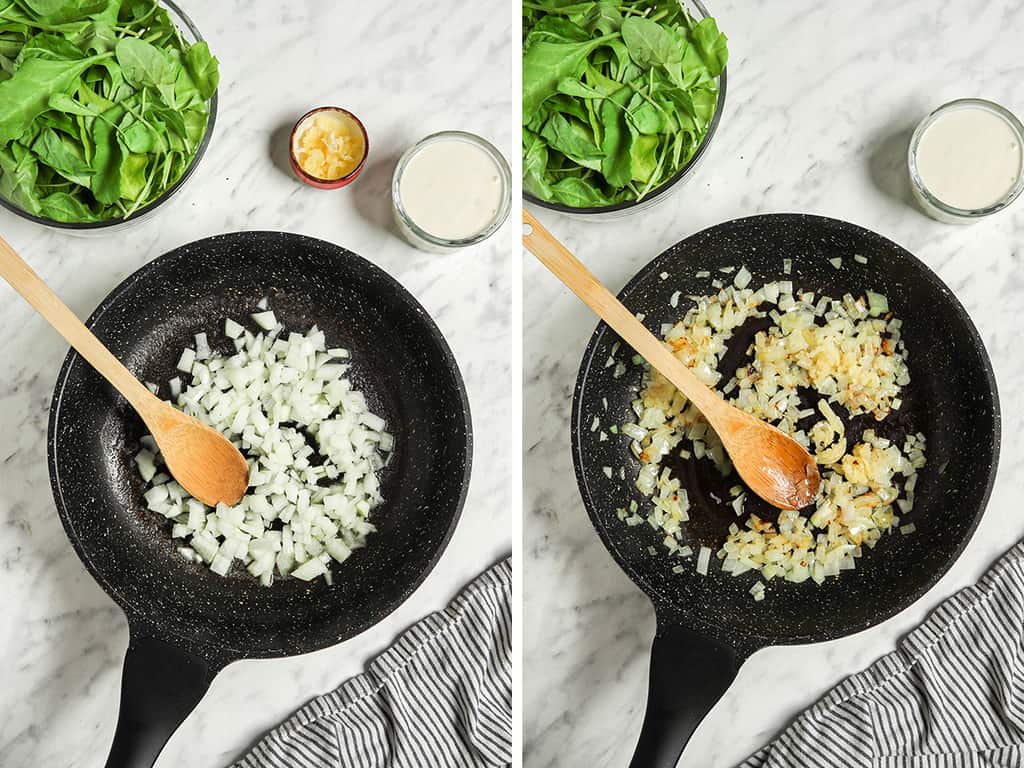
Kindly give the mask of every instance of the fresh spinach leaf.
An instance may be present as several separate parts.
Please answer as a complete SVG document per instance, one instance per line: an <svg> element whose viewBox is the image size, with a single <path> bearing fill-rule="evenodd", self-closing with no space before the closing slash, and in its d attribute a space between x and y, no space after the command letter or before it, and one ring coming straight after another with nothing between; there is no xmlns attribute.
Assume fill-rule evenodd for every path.
<svg viewBox="0 0 1024 768"><path fill-rule="evenodd" d="M609 198L594 185L582 177L567 177L553 185L551 189L553 199L561 203L575 208L592 207L599 207L611 204L614 201Z"/></svg>
<svg viewBox="0 0 1024 768"><path fill-rule="evenodd" d="M61 191L52 193L41 200L39 214L56 221L71 223L91 220L93 215L86 204L70 193Z"/></svg>
<svg viewBox="0 0 1024 768"><path fill-rule="evenodd" d="M63 113L90 117L94 117L98 112L77 101L66 93L58 93L50 96L47 103L48 109Z"/></svg>
<svg viewBox="0 0 1024 768"><path fill-rule="evenodd" d="M166 105L172 108L176 106L174 88L178 72L173 61L163 51L143 40L132 38L123 38L118 42L115 50L118 62L126 80L135 87L153 87L160 93Z"/></svg>
<svg viewBox="0 0 1024 768"><path fill-rule="evenodd" d="M184 113L184 123L186 142L188 146L193 147L197 146L201 141L207 126L207 116L203 113L195 111L189 111Z"/></svg>
<svg viewBox="0 0 1024 768"><path fill-rule="evenodd" d="M115 51L118 38L112 26L103 22L90 22L83 25L80 30L68 36L69 40L85 52L102 53Z"/></svg>
<svg viewBox="0 0 1024 768"><path fill-rule="evenodd" d="M113 118L121 116L115 114L120 108L116 107L95 120L93 127L94 152L91 165L94 174L90 188L96 200L108 206L115 204L121 197L121 173L120 168L123 157Z"/></svg>
<svg viewBox="0 0 1024 768"><path fill-rule="evenodd" d="M30 58L19 67L12 78L0 84L0 146L20 137L29 127L32 122L47 109L50 96L60 93L67 93L83 71L107 54L76 61L57 61L39 58Z"/></svg>
<svg viewBox="0 0 1024 768"><path fill-rule="evenodd" d="M658 154L660 143L658 137L649 135L637 135L631 143L630 148L630 168L633 180L647 184L655 174L658 164Z"/></svg>
<svg viewBox="0 0 1024 768"><path fill-rule="evenodd" d="M33 21L51 26L63 26L91 19L101 19L111 24L116 22L119 0L18 0L28 17Z"/></svg>
<svg viewBox="0 0 1024 768"><path fill-rule="evenodd" d="M548 145L583 167L601 171L604 152L595 144L593 134L589 127L574 119L568 119L560 113L555 113L547 122L539 135L547 141Z"/></svg>
<svg viewBox="0 0 1024 768"><path fill-rule="evenodd" d="M148 159L146 155L133 153L125 146L121 145L120 180L121 197L134 203L140 199L147 187L147 177L146 172L148 164Z"/></svg>
<svg viewBox="0 0 1024 768"><path fill-rule="evenodd" d="M692 102L695 117L701 126L706 127L713 115L717 100L717 94L713 94L705 90L699 90L692 93Z"/></svg>
<svg viewBox="0 0 1024 768"><path fill-rule="evenodd" d="M606 94L598 89L590 87L580 80L576 78L565 78L557 83L557 91L566 95L582 99L603 99Z"/></svg>
<svg viewBox="0 0 1024 768"><path fill-rule="evenodd" d="M524 129L523 142L523 178L524 188L531 193L543 199L551 199L551 192L550 185L545 177L547 168L548 156L547 144L536 134Z"/></svg>
<svg viewBox="0 0 1024 768"><path fill-rule="evenodd" d="M682 62L683 52L683 42L675 34L673 30L647 18L639 17L629 17L622 22L622 37L628 49L630 56L637 65L643 68Z"/></svg>
<svg viewBox="0 0 1024 768"><path fill-rule="evenodd" d="M73 144L71 140L63 137L51 128L42 132L32 144L32 150L38 160L46 165L68 180L83 186L88 186L92 170L84 158L82 151Z"/></svg>
<svg viewBox="0 0 1024 768"><path fill-rule="evenodd" d="M581 26L590 32L605 35L620 31L623 23L623 17L619 7L609 2L599 2L592 4L582 19Z"/></svg>
<svg viewBox="0 0 1024 768"><path fill-rule="evenodd" d="M623 86L602 103L600 111L601 122L604 129L602 148L604 155L602 159L601 172L608 184L613 188L620 189L628 184L632 177L631 154L632 135L628 126L624 107L633 94L629 86Z"/></svg>
<svg viewBox="0 0 1024 768"><path fill-rule="evenodd" d="M126 126L121 126L120 135L124 144L130 152L138 154L148 154L158 147L160 138L156 131L148 124L138 120L133 120Z"/></svg>
<svg viewBox="0 0 1024 768"><path fill-rule="evenodd" d="M711 75L717 77L725 68L728 56L727 49L727 39L725 35L720 33L713 18L709 17L701 20L694 28L692 34L695 45Z"/></svg>
<svg viewBox="0 0 1024 768"><path fill-rule="evenodd" d="M626 117L633 129L639 134L657 134L663 132L667 122L663 111L640 92L635 92L626 110Z"/></svg>
<svg viewBox="0 0 1024 768"><path fill-rule="evenodd" d="M33 58L40 58L55 61L80 61L84 55L83 51L74 44L64 37L50 33L43 33L34 36L22 47L15 61L16 68L23 66L24 62Z"/></svg>
<svg viewBox="0 0 1024 768"><path fill-rule="evenodd" d="M0 194L25 210L36 215L40 214L40 205L38 195L35 188L38 174L38 166L33 154L16 142L8 148L0 148Z"/></svg>
<svg viewBox="0 0 1024 768"><path fill-rule="evenodd" d="M558 83L567 77L579 77L586 68L586 58L595 49L611 37L602 36L585 42L573 43L535 42L525 50L523 62L523 117L524 123L529 121L545 100L556 92Z"/></svg>
<svg viewBox="0 0 1024 768"><path fill-rule="evenodd" d="M526 38L526 44L531 45L537 42L570 43L588 42L594 36L588 30L561 16L547 16L532 28Z"/></svg>
<svg viewBox="0 0 1024 768"><path fill-rule="evenodd" d="M185 56L186 67L203 100L210 99L218 87L219 81L219 65L217 59L210 54L207 42L198 42L190 47Z"/></svg>

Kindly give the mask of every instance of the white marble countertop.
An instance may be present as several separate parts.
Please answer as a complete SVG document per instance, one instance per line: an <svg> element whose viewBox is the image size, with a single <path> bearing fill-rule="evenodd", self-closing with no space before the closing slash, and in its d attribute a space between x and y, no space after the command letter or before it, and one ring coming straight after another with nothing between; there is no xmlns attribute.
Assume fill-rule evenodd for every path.
<svg viewBox="0 0 1024 768"><path fill-rule="evenodd" d="M221 61L220 109L213 144L193 180L156 218L112 237L86 239L47 231L0 211L0 230L77 313L85 317L122 278L149 260L187 241L242 228L294 231L342 244L391 272L424 304L449 340L468 385L475 435L474 475L461 523L444 557L415 595L380 625L339 646L300 658L232 664L217 677L206 697L166 747L157 766L181 768L225 766L259 736L313 696L339 685L419 617L444 606L465 582L512 550L518 512L509 504L517 484L519 408L510 350L518 345L518 227L512 222L486 245L444 258L415 251L391 232L389 183L397 156L429 132L457 127L491 138L511 161L518 157L518 9L511 5L415 0L400 3L185 2L185 6ZM128 638L125 618L89 576L65 538L50 495L45 446L48 400L67 347L10 289L0 283L0 327L6 329L0 383L0 540L0 653L8 660L0 681L0 765L5 767L90 768L104 764L117 713L121 665ZM287 170L287 137L292 123L308 108L326 103L348 106L364 120L370 135L372 154L361 178L347 190L323 192L300 185Z"/></svg>
<svg viewBox="0 0 1024 768"><path fill-rule="evenodd" d="M669 201L647 213L615 223L584 223L542 212L541 218L616 291L645 263L681 238L720 221L762 212L798 211L843 218L880 232L910 249L938 272L966 306L982 334L995 367L1003 411L1002 465L988 510L968 549L938 585L910 609L870 631L826 644L761 650L743 666L735 683L698 730L679 764L701 768L736 765L836 682L886 652L942 598L977 579L987 566L1024 534L1019 504L1024 491L1024 446L1017 440L1024 427L1024 355L1019 330L1024 308L1024 203L967 229L940 225L911 207L904 156L912 127L931 109L952 98L981 95L1024 114L1024 73L1018 49L1024 9L1013 1L824 3L807 0L779 3L715 0L710 7L730 39L728 98L722 124L697 175ZM526 464L524 573L525 765L534 768L561 766L617 767L627 765L639 731L646 695L649 652L655 624L651 604L617 567L595 534L580 501L573 477L569 443L570 402L578 363L596 320L539 266L528 260L525 268Z"/></svg>

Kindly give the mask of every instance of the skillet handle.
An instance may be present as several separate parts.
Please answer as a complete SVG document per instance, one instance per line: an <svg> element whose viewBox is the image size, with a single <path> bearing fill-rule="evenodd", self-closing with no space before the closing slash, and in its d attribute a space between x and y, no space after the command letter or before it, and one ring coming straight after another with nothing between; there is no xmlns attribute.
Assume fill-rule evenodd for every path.
<svg viewBox="0 0 1024 768"><path fill-rule="evenodd" d="M641 733L629 768L674 768L684 748L700 723L729 687L748 654L700 632L677 625L666 624L659 618L657 633L653 642L647 708Z"/></svg>
<svg viewBox="0 0 1024 768"><path fill-rule="evenodd" d="M137 636L134 627L124 663L120 707L116 730L106 768L152 768L162 748L204 695L218 670L202 659L155 638Z"/></svg>

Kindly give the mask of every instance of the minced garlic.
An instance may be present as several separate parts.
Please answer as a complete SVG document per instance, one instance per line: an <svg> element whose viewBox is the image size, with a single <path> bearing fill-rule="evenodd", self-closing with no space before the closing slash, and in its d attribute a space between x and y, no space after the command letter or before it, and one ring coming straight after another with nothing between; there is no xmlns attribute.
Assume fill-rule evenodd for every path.
<svg viewBox="0 0 1024 768"><path fill-rule="evenodd" d="M304 172L317 179L332 181L343 178L356 169L365 155L366 145L364 136L358 125L347 115L342 112L327 110L312 114L299 128L295 136L293 149L297 162Z"/></svg>

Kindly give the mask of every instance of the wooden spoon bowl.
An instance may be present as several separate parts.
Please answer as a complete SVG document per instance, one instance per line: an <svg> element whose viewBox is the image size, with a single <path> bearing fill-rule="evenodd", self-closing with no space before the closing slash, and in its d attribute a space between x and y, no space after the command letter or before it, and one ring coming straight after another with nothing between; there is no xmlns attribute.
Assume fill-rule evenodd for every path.
<svg viewBox="0 0 1024 768"><path fill-rule="evenodd" d="M720 438L741 478L755 494L780 509L799 509L811 503L819 492L820 476L815 460L800 444L773 426L756 418L725 401L718 393L705 385L557 240L528 212L523 209L524 245L532 253L621 337L628 344L663 375L701 411Z"/></svg>
<svg viewBox="0 0 1024 768"><path fill-rule="evenodd" d="M217 431L180 411L156 397L101 343L17 254L7 242L0 238L0 274L86 360L120 392L140 415L151 433L172 476L191 495L208 506L237 504L248 486L249 471L246 460L234 445Z"/></svg>

